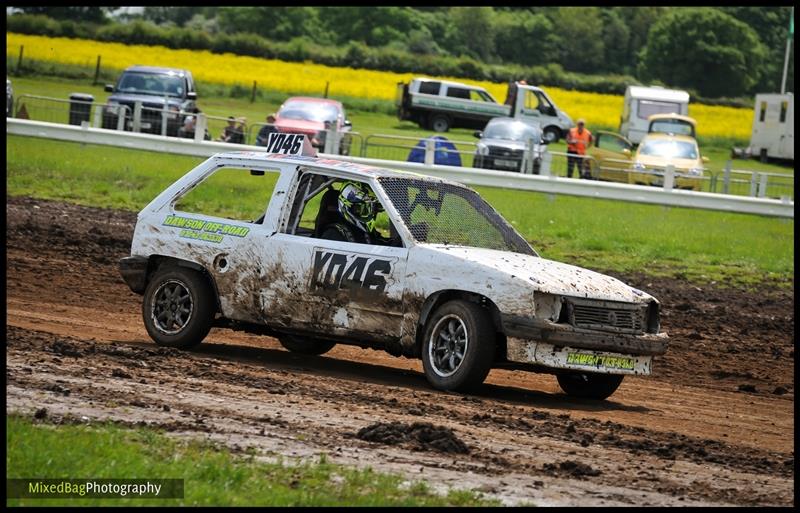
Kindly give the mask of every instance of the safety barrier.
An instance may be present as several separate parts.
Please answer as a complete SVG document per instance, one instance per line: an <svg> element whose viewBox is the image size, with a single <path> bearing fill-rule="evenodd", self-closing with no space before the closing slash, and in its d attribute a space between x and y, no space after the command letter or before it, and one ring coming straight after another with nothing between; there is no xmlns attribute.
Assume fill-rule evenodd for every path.
<svg viewBox="0 0 800 513"><path fill-rule="evenodd" d="M561 178L554 175L537 175L420 163L404 162L324 154L320 155L370 166L392 168L451 179L465 184L607 199L673 206L794 218L794 203L786 197L781 200L674 189L674 172L668 167L663 187L651 187L592 180ZM90 127L88 122L83 122L81 126L7 118L7 133L17 135L104 145L161 152L207 157L219 152L248 150L259 151L261 147L195 139L188 139Z"/></svg>

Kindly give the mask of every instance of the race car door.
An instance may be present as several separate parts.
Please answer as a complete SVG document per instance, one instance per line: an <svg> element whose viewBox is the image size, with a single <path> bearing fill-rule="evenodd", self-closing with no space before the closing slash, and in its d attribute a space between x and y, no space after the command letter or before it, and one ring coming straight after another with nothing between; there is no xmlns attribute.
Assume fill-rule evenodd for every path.
<svg viewBox="0 0 800 513"><path fill-rule="evenodd" d="M320 239L322 219L336 210L336 202L331 202L344 180L312 172L301 172L290 212L285 226L265 242L262 255L266 271L262 303L265 318L274 326L293 330L343 336L372 341L391 341L400 338L403 307L404 276L408 251L397 238L396 245L379 245ZM385 212L379 213L378 226L383 226L384 234L389 238L388 217Z"/></svg>

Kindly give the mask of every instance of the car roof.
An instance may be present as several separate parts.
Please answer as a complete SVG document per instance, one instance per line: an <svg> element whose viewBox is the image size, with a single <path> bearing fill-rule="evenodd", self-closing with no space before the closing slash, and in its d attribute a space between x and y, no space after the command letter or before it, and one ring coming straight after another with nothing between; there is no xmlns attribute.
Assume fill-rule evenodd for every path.
<svg viewBox="0 0 800 513"><path fill-rule="evenodd" d="M294 96L295 97L290 97L285 100L284 99L284 103L291 101L301 101L321 103L332 104L338 106L342 105L340 101L330 99L314 97Z"/></svg>
<svg viewBox="0 0 800 513"><path fill-rule="evenodd" d="M649 139L665 139L679 141L691 142L696 144L697 143L696 139L690 136L664 133L654 132L656 133L649 133L645 135L640 144L640 145Z"/></svg>
<svg viewBox="0 0 800 513"><path fill-rule="evenodd" d="M153 66L149 66L135 65L127 68L123 71L132 71L157 74L172 73L176 74L180 76L184 76L190 74L187 70L175 68L159 67Z"/></svg>
<svg viewBox="0 0 800 513"><path fill-rule="evenodd" d="M518 124L527 126L536 129L541 127L538 123L534 124L523 121L519 119L508 117L495 117L490 119L487 125L492 124Z"/></svg>
<svg viewBox="0 0 800 513"><path fill-rule="evenodd" d="M389 177L419 179L427 181L449 184L464 188L463 184L440 178L404 171L364 165L346 161L328 158L271 153L256 151L238 151L232 152L216 153L211 159L241 161L243 165L264 164L284 164L307 165L339 172L364 179Z"/></svg>
<svg viewBox="0 0 800 513"><path fill-rule="evenodd" d="M452 86L456 86L486 91L487 90L483 87L469 84L458 82L438 79L434 78L418 77L413 80L419 81L434 82L438 82L445 85Z"/></svg>
<svg viewBox="0 0 800 513"><path fill-rule="evenodd" d="M688 116L685 116L673 113L664 113L660 114L654 114L648 117L648 122L666 119L674 119L684 121L696 126L696 120Z"/></svg>

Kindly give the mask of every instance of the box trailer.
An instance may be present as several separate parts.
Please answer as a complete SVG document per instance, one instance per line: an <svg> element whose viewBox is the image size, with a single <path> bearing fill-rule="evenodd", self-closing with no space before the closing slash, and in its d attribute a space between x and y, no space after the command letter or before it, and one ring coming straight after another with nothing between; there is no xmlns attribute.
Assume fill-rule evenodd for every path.
<svg viewBox="0 0 800 513"><path fill-rule="evenodd" d="M624 98L623 112L621 117L619 130L622 135L634 144L638 144L648 132L648 118L655 114L675 114L688 116L689 95L686 91L666 89L661 87L628 86Z"/></svg>
<svg viewBox="0 0 800 513"><path fill-rule="evenodd" d="M794 106L792 93L780 94L757 94L755 98L754 116L750 142L748 153L765 161L769 158L788 160L794 160Z"/></svg>

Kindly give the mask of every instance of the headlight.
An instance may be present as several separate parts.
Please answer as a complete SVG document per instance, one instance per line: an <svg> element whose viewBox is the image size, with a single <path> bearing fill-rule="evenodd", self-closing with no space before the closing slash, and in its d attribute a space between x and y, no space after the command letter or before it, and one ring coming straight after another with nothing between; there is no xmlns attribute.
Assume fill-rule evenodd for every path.
<svg viewBox="0 0 800 513"><path fill-rule="evenodd" d="M488 155L488 147L483 145L477 145L477 153L480 155Z"/></svg>
<svg viewBox="0 0 800 513"><path fill-rule="evenodd" d="M703 172L702 168L692 168L688 170L688 175L693 176L702 176Z"/></svg>
<svg viewBox="0 0 800 513"><path fill-rule="evenodd" d="M633 166L633 169L637 171L642 171L646 170L646 166L643 164L639 162L635 162Z"/></svg>

